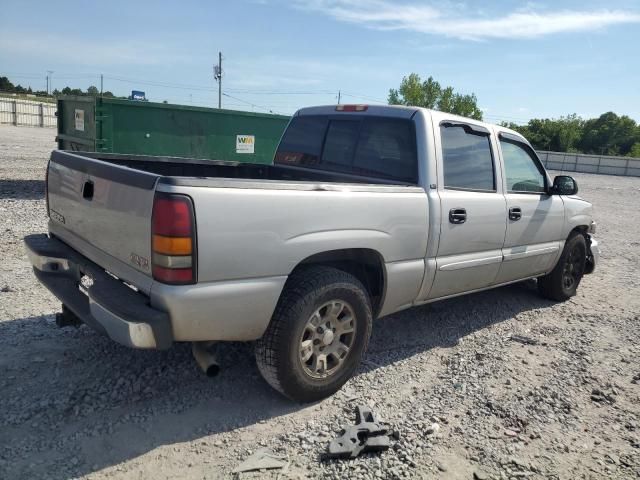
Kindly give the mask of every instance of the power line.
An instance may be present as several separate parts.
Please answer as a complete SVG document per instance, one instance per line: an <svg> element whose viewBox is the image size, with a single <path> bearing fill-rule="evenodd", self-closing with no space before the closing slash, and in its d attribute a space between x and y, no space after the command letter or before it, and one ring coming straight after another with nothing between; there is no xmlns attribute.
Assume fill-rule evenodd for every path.
<svg viewBox="0 0 640 480"><path fill-rule="evenodd" d="M192 86L176 84L165 83L152 81L147 81L136 79L112 76L108 75L104 75L105 80L106 79L127 83L133 83L143 85L174 89L184 90L201 91L214 91L214 88L210 86L206 87Z"/></svg>
<svg viewBox="0 0 640 480"><path fill-rule="evenodd" d="M263 110L267 111L271 113L277 113L279 112L275 112L267 107L259 105L228 94L223 92L222 95L244 103L253 107L259 108Z"/></svg>
<svg viewBox="0 0 640 480"><path fill-rule="evenodd" d="M22 75L6 74L7 77L15 78L32 79L40 79L41 77L41 75L37 75L27 74Z"/></svg>
<svg viewBox="0 0 640 480"><path fill-rule="evenodd" d="M366 95L350 93L343 91L342 90L342 95L354 98L358 98L365 99L385 104L387 104L387 100L385 98L385 100L373 97Z"/></svg>
<svg viewBox="0 0 640 480"><path fill-rule="evenodd" d="M225 90L235 93L242 93L256 95L323 95L328 94L335 95L336 92L331 90L305 91L264 91L260 90L240 89L235 89L231 88Z"/></svg>
<svg viewBox="0 0 640 480"><path fill-rule="evenodd" d="M280 90L237 88L228 88L222 95L234 99L242 104L247 105L267 111L271 111L273 106L277 106L298 108L299 104L295 102L288 103L270 102L267 106L236 97L230 94L235 93L250 95L279 96L336 95L336 90L327 90L323 89L313 90ZM132 83L163 88L187 91L200 91L214 94L215 86L210 86L137 79L115 75L104 74L103 78L122 83ZM56 78L60 80L83 79L90 78L100 82L101 74L81 73L56 73ZM387 105L387 100L359 93L340 90L340 96L371 101ZM525 118L492 113L488 113L483 116L493 121L511 121L523 123L530 121ZM20 78L36 80L42 78L39 74L23 72L6 73L6 75L13 78ZM186 97L179 97L169 96L169 98L177 98L186 99ZM206 98L207 103L214 98ZM204 101L206 97L199 97Z"/></svg>

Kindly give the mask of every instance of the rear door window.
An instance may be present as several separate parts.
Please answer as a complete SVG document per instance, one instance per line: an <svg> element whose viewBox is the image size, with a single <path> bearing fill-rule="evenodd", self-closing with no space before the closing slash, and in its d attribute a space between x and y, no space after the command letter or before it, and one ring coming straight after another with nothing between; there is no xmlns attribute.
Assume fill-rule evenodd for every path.
<svg viewBox="0 0 640 480"><path fill-rule="evenodd" d="M276 163L316 168L320 170L333 171L406 183L417 183L418 177L415 129L411 120L378 117L350 115L342 118L322 116L305 116L295 117L291 122L278 148L275 159Z"/></svg>
<svg viewBox="0 0 640 480"><path fill-rule="evenodd" d="M489 133L469 125L445 123L441 125L441 139L443 160L444 180L444 188L496 192L493 158Z"/></svg>

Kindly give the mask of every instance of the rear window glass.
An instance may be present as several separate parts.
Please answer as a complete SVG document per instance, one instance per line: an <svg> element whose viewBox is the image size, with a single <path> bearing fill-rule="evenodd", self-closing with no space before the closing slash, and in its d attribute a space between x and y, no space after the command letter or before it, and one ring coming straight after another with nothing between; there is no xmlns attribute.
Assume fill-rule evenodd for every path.
<svg viewBox="0 0 640 480"><path fill-rule="evenodd" d="M296 117L291 121L279 146L276 156L276 162L303 165L315 165L319 163L326 127L329 120L325 117L304 116L300 117Z"/></svg>
<svg viewBox="0 0 640 480"><path fill-rule="evenodd" d="M348 118L328 118L324 116L305 116L295 117L291 122L278 148L275 159L276 163L318 168L320 170L332 171L409 183L417 183L417 162L415 132L413 124L410 120L350 115Z"/></svg>
<svg viewBox="0 0 640 480"><path fill-rule="evenodd" d="M417 159L415 150L416 142L412 123L407 121L379 119L374 121L365 121L362 127L357 151L354 161L354 167L358 173L372 176L385 175L393 175L393 177L415 183L417 182Z"/></svg>
<svg viewBox="0 0 640 480"><path fill-rule="evenodd" d="M357 143L360 122L356 121L331 120L326 135L324 148L322 154L321 165L332 165L340 169L350 170Z"/></svg>
<svg viewBox="0 0 640 480"><path fill-rule="evenodd" d="M493 160L489 135L476 132L464 126L458 125L441 125L441 138L443 158L444 182L445 188L451 188L486 191L495 191Z"/></svg>

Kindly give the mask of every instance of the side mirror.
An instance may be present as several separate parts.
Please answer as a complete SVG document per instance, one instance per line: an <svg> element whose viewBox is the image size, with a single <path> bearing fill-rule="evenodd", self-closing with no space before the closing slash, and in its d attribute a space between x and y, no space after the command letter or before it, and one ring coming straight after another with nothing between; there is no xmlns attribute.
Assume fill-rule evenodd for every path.
<svg viewBox="0 0 640 480"><path fill-rule="evenodd" d="M551 193L558 195L573 195L577 194L578 190L578 185L574 178L565 175L555 176Z"/></svg>

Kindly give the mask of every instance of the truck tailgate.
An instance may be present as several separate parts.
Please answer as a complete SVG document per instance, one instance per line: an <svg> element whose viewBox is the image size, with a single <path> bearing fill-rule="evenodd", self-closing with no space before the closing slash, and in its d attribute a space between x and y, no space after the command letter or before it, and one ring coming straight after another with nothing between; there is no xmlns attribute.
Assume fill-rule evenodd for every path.
<svg viewBox="0 0 640 480"><path fill-rule="evenodd" d="M61 151L53 151L49 166L47 184L51 231L67 243L104 268L145 291L148 285L136 285L135 279L141 279L140 273L151 280L151 221L155 186L159 175L108 163L78 154Z"/></svg>

